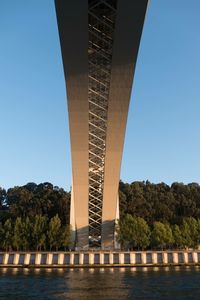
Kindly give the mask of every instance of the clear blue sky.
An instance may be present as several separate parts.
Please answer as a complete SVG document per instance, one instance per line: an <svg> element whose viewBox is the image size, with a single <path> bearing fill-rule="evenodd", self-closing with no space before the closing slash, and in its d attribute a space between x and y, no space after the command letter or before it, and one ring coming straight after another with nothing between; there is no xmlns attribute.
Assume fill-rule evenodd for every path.
<svg viewBox="0 0 200 300"><path fill-rule="evenodd" d="M148 180L155 182L163 181L169 184L174 181L189 182L200 182L200 27L200 0L151 0L148 9L138 59L128 120L121 175L122 181ZM0 0L0 160L0 186L7 188L17 185L22 185L30 181L38 183L48 181L68 190L71 182L71 171L69 137L65 87L55 12L53 0Z"/></svg>

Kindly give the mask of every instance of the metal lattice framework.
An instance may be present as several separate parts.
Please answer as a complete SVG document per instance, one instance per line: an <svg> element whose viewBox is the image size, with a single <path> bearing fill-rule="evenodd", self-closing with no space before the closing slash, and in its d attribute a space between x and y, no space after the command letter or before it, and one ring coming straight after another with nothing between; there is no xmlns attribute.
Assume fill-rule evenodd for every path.
<svg viewBox="0 0 200 300"><path fill-rule="evenodd" d="M106 144L107 118L109 92L110 84L112 59L113 41L116 13L117 0L89 0L88 3L89 7L88 14L88 31L89 35L88 56L89 69L88 74L88 90L89 112L89 240L90 246L99 247L101 242L102 205L103 201L104 175L105 156Z"/></svg>

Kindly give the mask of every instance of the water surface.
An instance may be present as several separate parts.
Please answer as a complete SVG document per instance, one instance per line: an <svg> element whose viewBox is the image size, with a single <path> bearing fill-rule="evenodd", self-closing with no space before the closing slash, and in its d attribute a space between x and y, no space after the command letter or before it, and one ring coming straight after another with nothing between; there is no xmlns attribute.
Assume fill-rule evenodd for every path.
<svg viewBox="0 0 200 300"><path fill-rule="evenodd" d="M14 269L5 268L0 269L0 299L39 299L64 299L69 300L77 299L86 300L90 299L94 300L103 299L122 300L126 299L165 300L200 300L200 267L175 267L149 268L111 268L89 269Z"/></svg>

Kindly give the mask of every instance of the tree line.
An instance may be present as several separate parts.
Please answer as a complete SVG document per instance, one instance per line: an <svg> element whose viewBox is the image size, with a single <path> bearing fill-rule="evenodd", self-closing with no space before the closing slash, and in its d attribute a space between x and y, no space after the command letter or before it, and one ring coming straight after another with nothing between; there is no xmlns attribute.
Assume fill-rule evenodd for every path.
<svg viewBox="0 0 200 300"><path fill-rule="evenodd" d="M14 221L19 217L23 219L27 217L31 219L38 215L45 216L49 219L57 215L60 218L62 226L63 225L69 224L70 198L70 194L63 189L52 185L51 183L45 182L38 185L34 183L29 183L23 186L19 186L6 190L0 187L0 222L4 223L8 219Z"/></svg>
<svg viewBox="0 0 200 300"><path fill-rule="evenodd" d="M123 247L128 248L150 248L155 247L159 248L174 247L195 247L200 243L198 239L200 212L200 185L196 183L185 184L181 183L174 183L170 186L164 183L154 184L147 181L134 182L130 184L120 181L119 186L120 219L118 227L118 236ZM69 233L70 192L66 192L61 188L52 185L51 183L46 182L41 184L29 183L23 186L14 187L7 190L0 188L0 249L44 249L62 249L67 247L66 240ZM129 231L130 227L129 222L133 222L135 220L144 225L143 232L147 232L144 240L146 240L143 245L136 243ZM59 240L52 242L50 226L57 219L60 223ZM160 231L164 237L163 231L171 237L171 240L158 242L155 233L158 235ZM189 235L192 236L192 231L196 232L189 241ZM65 232L66 236L61 238L63 230ZM40 236L40 241L36 241L36 236ZM195 224L192 228L190 223ZM189 226L190 230L186 230ZM23 238L18 234L22 234ZM10 239L9 243L6 242Z"/></svg>
<svg viewBox="0 0 200 300"><path fill-rule="evenodd" d="M170 249L174 248L178 249L197 248L200 244L200 219L195 219L191 217L184 218L181 225L165 223L158 221L154 222L152 226L149 226L143 218L127 214L119 220L118 229L118 239L123 249L136 250L159 249Z"/></svg>
<svg viewBox="0 0 200 300"><path fill-rule="evenodd" d="M120 181L119 187L120 205L120 212L122 217L127 214L133 215L144 218L149 225L153 225L154 221L166 222L173 224L181 224L184 218L188 217L192 217L196 219L200 219L200 185L197 183L184 184L175 182L170 186L164 183L154 184L148 181L138 182L134 182L130 184Z"/></svg>
<svg viewBox="0 0 200 300"><path fill-rule="evenodd" d="M47 182L39 184L29 183L23 186L19 186L6 190L0 187L0 250L8 251L9 250L49 250L68 249L70 244L70 231L69 222L70 200L70 194L62 189Z"/></svg>
<svg viewBox="0 0 200 300"><path fill-rule="evenodd" d="M29 217L24 218L18 217L13 222L11 219L7 219L4 224L0 223L0 249L5 251L16 250L26 251L29 250L34 250L38 251L45 250L51 250L68 249L70 242L70 230L69 225L62 226L60 218L56 215L49 220L46 216L36 215L35 217L30 219Z"/></svg>

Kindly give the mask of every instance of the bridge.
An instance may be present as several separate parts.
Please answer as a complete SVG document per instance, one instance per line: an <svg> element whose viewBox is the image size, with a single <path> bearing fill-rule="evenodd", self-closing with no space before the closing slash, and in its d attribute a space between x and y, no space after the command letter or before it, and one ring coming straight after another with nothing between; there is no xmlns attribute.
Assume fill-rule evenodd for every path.
<svg viewBox="0 0 200 300"><path fill-rule="evenodd" d="M72 167L72 183L70 220L72 231L73 246L77 249L88 249L92 248L105 249L115 249L119 247L115 238L115 225L119 215L118 187L120 176L120 170L128 111L132 85L137 57L148 0L55 0L57 18L62 54L67 93L71 147Z"/></svg>

